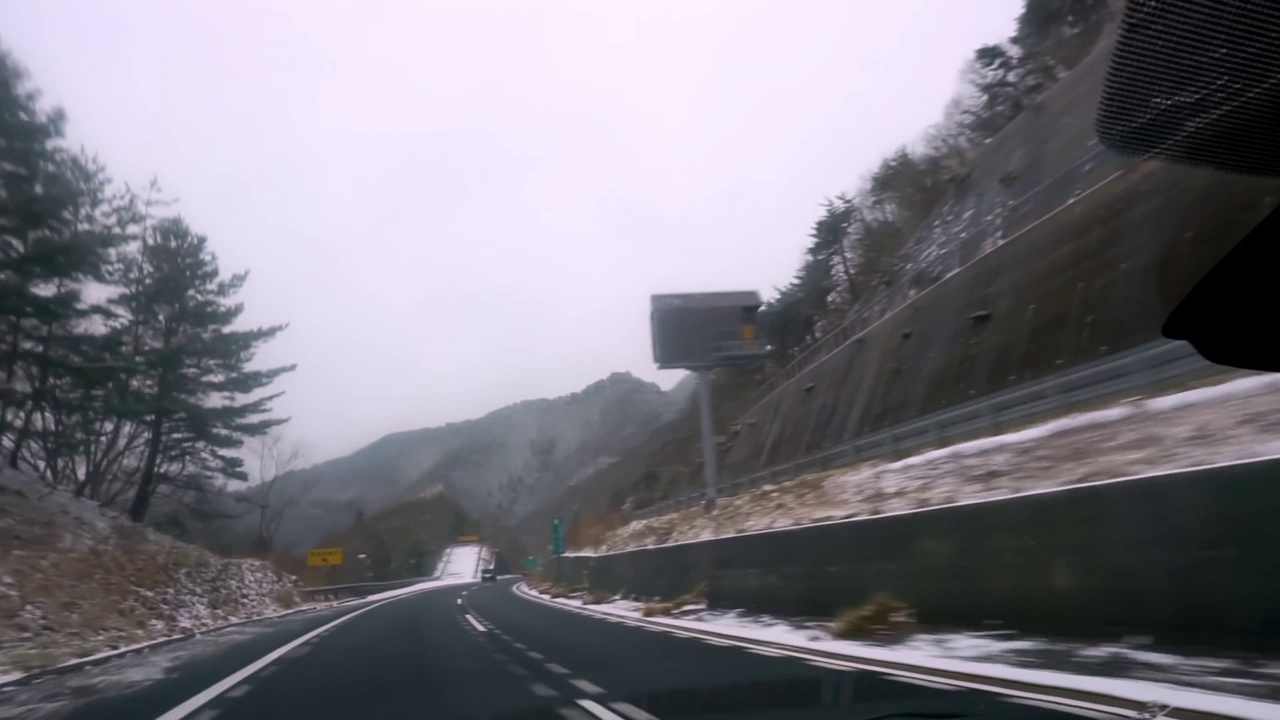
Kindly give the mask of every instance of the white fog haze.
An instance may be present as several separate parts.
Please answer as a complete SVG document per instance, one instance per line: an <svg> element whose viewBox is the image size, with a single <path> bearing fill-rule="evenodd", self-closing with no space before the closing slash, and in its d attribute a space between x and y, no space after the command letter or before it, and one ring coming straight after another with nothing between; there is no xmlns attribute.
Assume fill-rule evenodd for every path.
<svg viewBox="0 0 1280 720"><path fill-rule="evenodd" d="M225 271L251 270L243 299L247 324L291 323L259 356L263 364L298 363L298 371L279 380L278 413L293 417L287 432L311 448L313 463L348 453L390 432L468 419L520 400L564 395L621 370L670 388L681 374L654 370L649 343L648 300L651 293L755 288L767 296L792 277L823 198L855 188L884 155L939 120L965 60L977 46L1009 36L1021 1L868 3L844 0L687 2L110 2L0 2L5 45L39 82L46 102L67 110L69 140L97 152L117 180L139 186L155 176L195 229L207 235Z"/></svg>

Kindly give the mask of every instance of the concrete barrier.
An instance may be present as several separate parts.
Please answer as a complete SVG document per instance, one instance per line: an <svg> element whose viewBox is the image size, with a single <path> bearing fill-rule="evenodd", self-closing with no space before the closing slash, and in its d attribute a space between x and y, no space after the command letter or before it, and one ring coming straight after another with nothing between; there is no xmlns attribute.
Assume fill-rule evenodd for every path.
<svg viewBox="0 0 1280 720"><path fill-rule="evenodd" d="M1280 650L1280 458L1269 458L909 512L592 556L572 555L555 559L546 574L577 585L584 576L592 588L648 597L675 597L705 582L711 607L745 609L787 615L830 615L885 591L913 606L921 624L968 627L1000 626L1033 632L1094 637L1141 633L1169 643L1193 643L1256 650Z"/></svg>

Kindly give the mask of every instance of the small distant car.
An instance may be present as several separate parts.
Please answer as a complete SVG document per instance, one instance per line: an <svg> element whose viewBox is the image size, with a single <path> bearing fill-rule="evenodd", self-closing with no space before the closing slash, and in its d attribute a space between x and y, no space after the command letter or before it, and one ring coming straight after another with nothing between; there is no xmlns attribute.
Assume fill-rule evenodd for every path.
<svg viewBox="0 0 1280 720"><path fill-rule="evenodd" d="M492 582L496 581L497 577L496 571L492 568L486 568L481 571L480 578L482 582Z"/></svg>

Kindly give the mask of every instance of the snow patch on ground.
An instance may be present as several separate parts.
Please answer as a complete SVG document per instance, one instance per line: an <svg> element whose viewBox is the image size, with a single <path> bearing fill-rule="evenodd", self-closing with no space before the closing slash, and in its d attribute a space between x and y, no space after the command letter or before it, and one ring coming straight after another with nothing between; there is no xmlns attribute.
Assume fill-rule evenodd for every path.
<svg viewBox="0 0 1280 720"><path fill-rule="evenodd" d="M607 552L844 519L873 516L1076 485L1084 483L1262 457L1280 455L1280 416L1273 411L1280 402L1280 375L1258 375L1160 397L1131 399L1107 408L1065 416L1021 430L944 447L892 462L872 462L768 485L739 496L720 499L710 515L698 507L630 523L607 534L601 543L587 552Z"/></svg>
<svg viewBox="0 0 1280 720"><path fill-rule="evenodd" d="M29 670L130 646L280 612L299 604L294 593L295 580L264 561L225 559L123 519L65 491L51 489L39 479L16 471L0 472L0 674Z"/></svg>
<svg viewBox="0 0 1280 720"><path fill-rule="evenodd" d="M1051 687L1073 689L1251 720L1273 720L1280 716L1280 690L1280 661L1269 658L1217 657L1174 654L1125 643L1094 644L1021 636L1006 632L928 632L888 639L882 642L842 640L831 637L829 621L793 620L736 611L714 611L704 607L685 610L672 617L643 618L670 627L713 632L808 650L816 650L861 659L903 663L936 670L948 670ZM641 618L644 603L622 599L590 606L585 609L626 618ZM557 598L529 589L541 598L572 607L584 607L582 597Z"/></svg>

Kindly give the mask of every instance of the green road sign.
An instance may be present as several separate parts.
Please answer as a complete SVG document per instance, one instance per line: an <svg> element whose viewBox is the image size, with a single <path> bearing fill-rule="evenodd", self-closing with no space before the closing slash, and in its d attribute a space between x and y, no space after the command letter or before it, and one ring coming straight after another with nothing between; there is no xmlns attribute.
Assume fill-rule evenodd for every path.
<svg viewBox="0 0 1280 720"><path fill-rule="evenodd" d="M563 523L562 519L557 517L552 522L552 553L555 555L563 555L565 550L563 531Z"/></svg>

